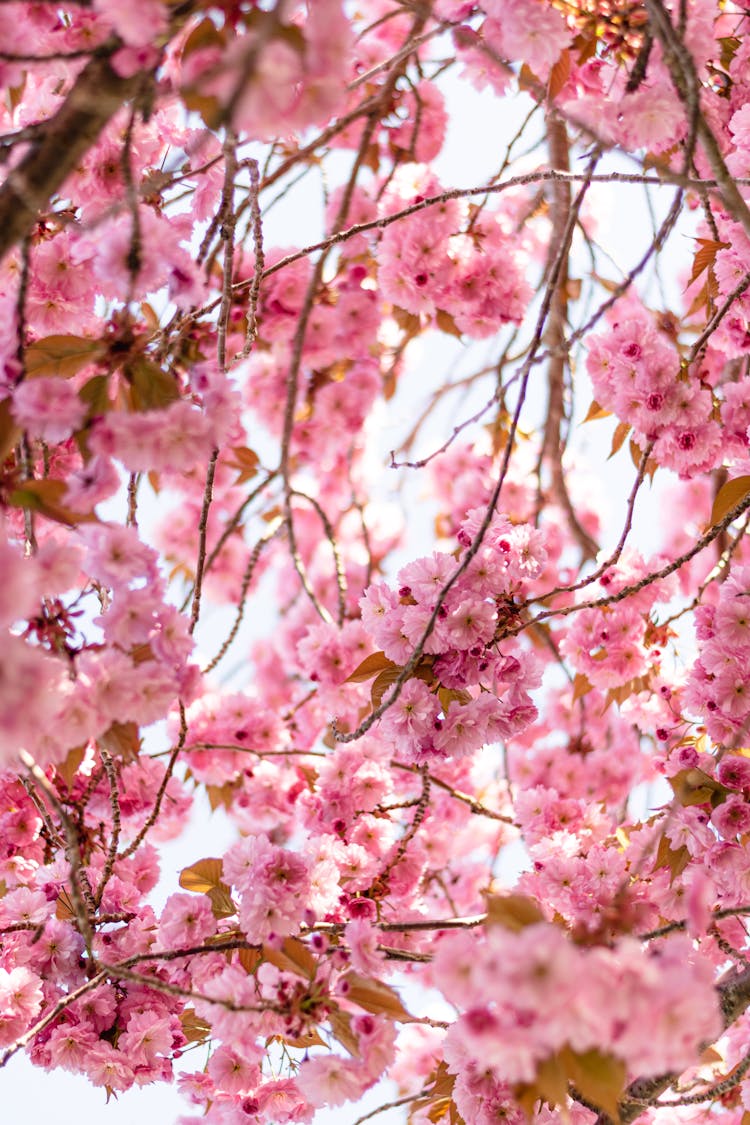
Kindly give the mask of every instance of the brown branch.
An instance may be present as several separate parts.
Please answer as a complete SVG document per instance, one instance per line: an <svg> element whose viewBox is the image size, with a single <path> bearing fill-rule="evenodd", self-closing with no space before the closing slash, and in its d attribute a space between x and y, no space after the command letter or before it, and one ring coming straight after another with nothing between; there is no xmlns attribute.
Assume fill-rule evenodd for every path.
<svg viewBox="0 0 750 1125"><path fill-rule="evenodd" d="M77 166L115 114L137 91L143 79L143 71L124 79L112 69L108 58L96 57L87 64L78 76L66 99L53 117L48 120L33 139L28 153L8 176L0 190L0 259L31 230L39 212L45 209L53 196Z"/></svg>
<svg viewBox="0 0 750 1125"><path fill-rule="evenodd" d="M568 348L566 340L566 328L568 317L568 284L569 280L568 255L562 257L556 286L552 298L546 333L546 343L549 351L548 372L548 407L539 461L548 463L550 471L552 496L565 513L571 530L581 549L583 560L596 558L599 546L580 523L569 495L562 464L564 445L561 434L565 411L564 393ZM552 181L551 219L552 227L549 251L550 266L558 254L570 214L572 199L571 183L564 178ZM553 108L547 114L547 137L550 161L553 169L565 172L570 172L569 143L566 126Z"/></svg>

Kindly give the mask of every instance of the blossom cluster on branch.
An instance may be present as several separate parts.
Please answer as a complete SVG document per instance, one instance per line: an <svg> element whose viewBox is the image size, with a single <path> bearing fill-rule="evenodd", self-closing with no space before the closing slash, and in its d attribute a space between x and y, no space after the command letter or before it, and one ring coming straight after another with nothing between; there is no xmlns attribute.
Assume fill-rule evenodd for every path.
<svg viewBox="0 0 750 1125"><path fill-rule="evenodd" d="M0 935L0 1068L22 1050L36 1067L81 1075L107 1099L155 1082L174 1083L184 1097L181 1125L279 1125L369 1097L361 1120L398 1108L413 1125L700 1120L744 1125L750 1095L750 465L750 13L732 0L11 0L0 4ZM182 869L170 870L160 845L183 840ZM475 149L468 169L452 155L468 133ZM225 849L210 844L213 816L232 837ZM187 850L202 826L206 848Z"/></svg>

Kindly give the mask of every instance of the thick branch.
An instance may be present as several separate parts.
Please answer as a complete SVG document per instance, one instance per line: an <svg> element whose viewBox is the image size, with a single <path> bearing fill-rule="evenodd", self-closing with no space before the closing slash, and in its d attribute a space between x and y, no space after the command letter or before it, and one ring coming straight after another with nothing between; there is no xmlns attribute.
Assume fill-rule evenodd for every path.
<svg viewBox="0 0 750 1125"><path fill-rule="evenodd" d="M91 60L80 73L66 99L55 115L41 127L27 154L9 175L0 189L0 259L31 230L38 213L47 207L51 198L77 166L85 154L96 142L103 129L127 100L134 95L142 80L140 73L128 78L122 78L116 74L107 58L97 57Z"/></svg>
<svg viewBox="0 0 750 1125"><path fill-rule="evenodd" d="M565 335L568 313L568 259L566 254L563 260L552 300L545 339L549 350L548 377L548 407L541 454L542 461L548 463L551 475L551 487L554 498L565 512L571 529L581 548L584 559L595 558L598 552L598 545L580 524L568 493L562 463L564 444L562 437L562 425L565 415L564 388L567 348ZM569 218L572 200L571 183L566 179L552 180L550 265L557 257ZM570 169L568 136L564 121L551 108L547 117L547 133L550 162L554 170L568 173Z"/></svg>

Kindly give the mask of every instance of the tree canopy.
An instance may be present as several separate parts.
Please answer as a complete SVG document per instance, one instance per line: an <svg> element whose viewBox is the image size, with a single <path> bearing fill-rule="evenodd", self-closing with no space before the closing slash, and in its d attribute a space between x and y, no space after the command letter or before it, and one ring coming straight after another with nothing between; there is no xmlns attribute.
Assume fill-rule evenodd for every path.
<svg viewBox="0 0 750 1125"><path fill-rule="evenodd" d="M112 1098L154 1082L175 1082L186 1099L181 1125L272 1125L309 1121L325 1106L353 1124L390 1108L414 1125L585 1125L750 1120L750 413L750 11L730 0L98 0L20 3L0 2L0 977L0 1066L23 1050L38 1068L71 1070ZM186 837L181 870L167 870L161 845ZM215 848L217 822L231 843Z"/></svg>

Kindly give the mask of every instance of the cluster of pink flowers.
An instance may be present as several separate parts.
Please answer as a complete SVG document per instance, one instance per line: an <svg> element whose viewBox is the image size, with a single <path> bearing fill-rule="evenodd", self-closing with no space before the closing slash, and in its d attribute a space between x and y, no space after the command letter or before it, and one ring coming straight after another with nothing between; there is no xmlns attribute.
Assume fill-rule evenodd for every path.
<svg viewBox="0 0 750 1125"><path fill-rule="evenodd" d="M539 684L535 662L529 652L502 644L502 637L515 626L517 609L513 598L523 595L527 582L537 576L545 560L543 534L526 525L513 526L505 516L495 516L486 532L479 550L441 603L435 623L424 644L430 673L407 680L398 698L379 721L379 730L399 754L414 762L468 755L486 743L505 739L525 728L537 714L527 689ZM424 635L434 613L438 595L461 562L460 550L457 556L439 552L409 564L399 571L397 592L383 582L370 585L361 602L363 623L387 659L397 666L405 664ZM459 544L466 549L478 533L484 513L479 508L469 512L458 533ZM438 681L439 690L430 689L430 680Z"/></svg>
<svg viewBox="0 0 750 1125"><path fill-rule="evenodd" d="M647 311L633 302L628 308L618 305L607 332L588 336L586 364L598 403L633 428L633 439L642 450L653 441L653 459L684 477L691 477L715 467L724 456L721 427L713 416L712 390L695 371L683 367L673 339L656 325Z"/></svg>
<svg viewBox="0 0 750 1125"><path fill-rule="evenodd" d="M610 605L580 609L560 642L561 651L578 673L585 675L593 686L604 690L622 685L639 677L647 676L659 670L665 636L651 623L650 612L658 602L669 600L671 585L668 581L652 581L620 602ZM634 551L625 551L619 562L609 568L587 592L587 596L617 595L624 588L638 585L639 579L659 568L659 559L646 560Z"/></svg>
<svg viewBox="0 0 750 1125"><path fill-rule="evenodd" d="M720 743L731 742L745 733L750 715L749 680L750 672L750 612L748 592L750 588L750 568L745 565L735 569L721 586L717 605L703 605L696 608L695 618L697 638L700 643L699 657L693 666L684 695L684 704L687 710L699 714L710 737Z"/></svg>
<svg viewBox="0 0 750 1125"><path fill-rule="evenodd" d="M378 281L384 297L396 306L416 315L448 314L459 330L474 338L483 338L495 334L504 323L521 321L533 293L524 275L525 259L513 226L513 216L501 210L483 213L465 233L469 218L466 205L451 199L415 215L410 222L393 224L383 233L378 250ZM406 207L428 196L439 196L442 188L428 168L407 166L399 171L384 198L386 214Z"/></svg>
<svg viewBox="0 0 750 1125"><path fill-rule="evenodd" d="M636 941L622 940L612 948L575 946L559 927L539 922L516 933L494 925L480 939L468 934L444 936L438 948L433 971L442 992L464 1012L447 1033L444 1053L451 1069L459 1074L480 1058L498 1080L514 1085L533 1081L539 1063L567 1045L578 1053L594 1049L619 1057L632 1075L657 1075L683 1069L694 1061L702 1043L713 1041L723 1029L710 965L695 957L688 940L678 935L647 951Z"/></svg>
<svg viewBox="0 0 750 1125"><path fill-rule="evenodd" d="M577 1085L546 1085L571 1056L593 1056L623 1081L578 1094L610 1115L628 1080L684 1072L716 1078L733 1125L750 1093L723 1085L747 1053L747 1017L717 1045L717 1070L700 1050L723 1033L718 991L747 972L750 816L750 547L730 528L664 581L652 577L718 522L715 471L729 466L739 496L750 459L750 244L747 216L725 180L750 174L750 21L740 6L708 0L648 4L525 0L224 1L186 6L159 0L0 4L0 215L17 220L29 169L82 100L94 121L63 178L48 169L33 219L0 262L0 779L0 1053L26 1047L34 1064L82 1075L109 1094L175 1078L193 1110L182 1125L281 1125L360 1097L386 1075L411 1099L410 1121L521 1124L532 1101L534 1125L591 1125L593 1111L567 1104ZM585 146L611 181L613 145L654 162L661 176L712 178L685 195L697 240L682 316L647 309L654 292L607 273L587 187L556 289L548 288L581 172ZM597 406L620 421L615 441L677 473L660 546L620 544L610 564L585 568L611 538L604 502L573 449L575 357L581 337ZM481 188L458 199L437 159L452 138L443 72L454 65L486 97L522 90L544 110L550 167L575 169L573 184L537 164L536 111ZM204 799L235 835L163 887L159 845L181 835ZM409 525L376 475L390 441L392 466L425 469L428 515ZM271 235L270 201L294 210L296 189L321 173L323 208L315 230ZM409 360L434 329L458 356L454 382L410 381ZM495 890L511 868L523 928L505 929ZM529 433L548 363L550 409L542 437ZM686 669L681 619L692 613L699 655ZM278 598L269 637L258 641L259 604ZM577 278L579 232L597 263L590 277ZM409 431L391 441L390 400ZM81 97L94 72L103 99ZM435 550L423 544L433 515Z"/></svg>

